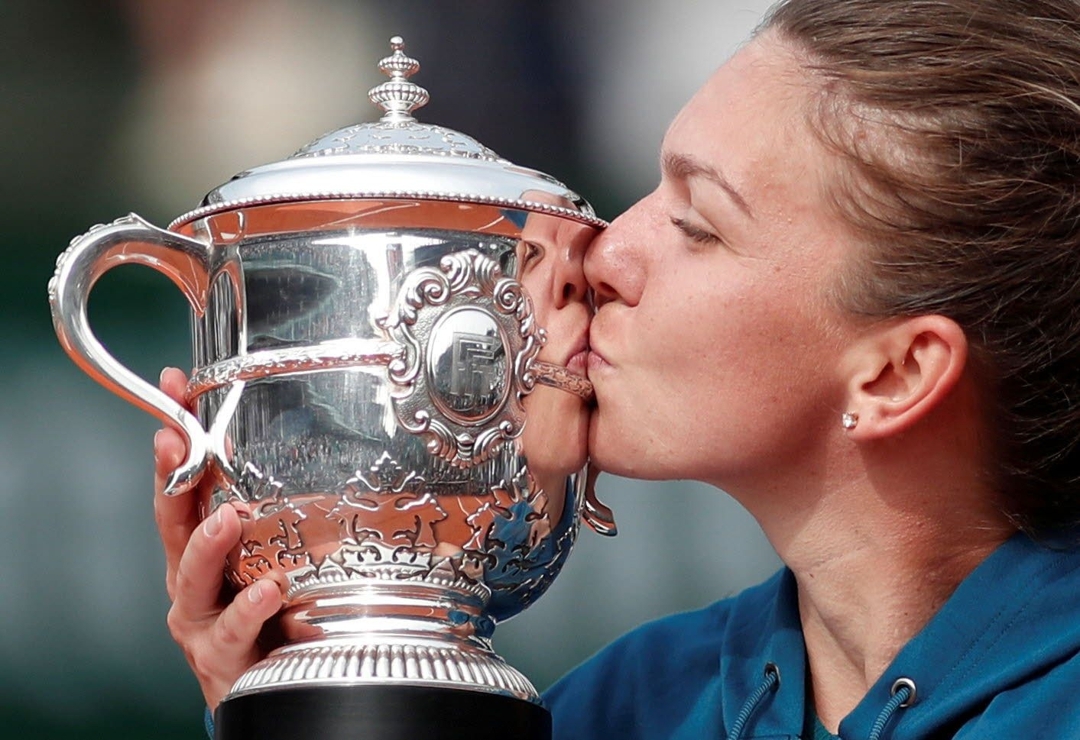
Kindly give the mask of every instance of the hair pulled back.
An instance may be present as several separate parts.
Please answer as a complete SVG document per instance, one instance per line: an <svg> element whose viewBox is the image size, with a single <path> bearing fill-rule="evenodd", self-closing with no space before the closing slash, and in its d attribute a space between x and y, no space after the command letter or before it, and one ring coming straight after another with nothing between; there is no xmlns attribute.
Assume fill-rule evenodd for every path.
<svg viewBox="0 0 1080 740"><path fill-rule="evenodd" d="M838 292L845 307L868 318L940 314L957 321L969 339L974 370L982 386L992 438L990 481L1003 496L1006 513L1023 529L1038 537L1080 524L1080 3L1066 0L784 0L772 9L760 30L779 34L804 56L807 69L822 83L812 126L844 160L832 197L842 215L867 244L867 252L843 278Z"/></svg>

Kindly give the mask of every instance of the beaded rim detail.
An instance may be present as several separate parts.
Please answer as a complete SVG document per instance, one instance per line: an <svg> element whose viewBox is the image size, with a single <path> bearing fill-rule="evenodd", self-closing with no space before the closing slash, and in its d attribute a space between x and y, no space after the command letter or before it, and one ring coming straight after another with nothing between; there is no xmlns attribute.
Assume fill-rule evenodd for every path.
<svg viewBox="0 0 1080 740"><path fill-rule="evenodd" d="M381 199L442 201L513 208L564 217L601 229L608 227L608 222L587 213L563 207L532 201L473 195L462 193L443 193L432 191L393 191L339 192L330 191L315 193L293 194L285 193L232 200L197 208L173 220L168 228L172 230L206 216L247 207L290 202L306 202L324 200L377 200Z"/></svg>

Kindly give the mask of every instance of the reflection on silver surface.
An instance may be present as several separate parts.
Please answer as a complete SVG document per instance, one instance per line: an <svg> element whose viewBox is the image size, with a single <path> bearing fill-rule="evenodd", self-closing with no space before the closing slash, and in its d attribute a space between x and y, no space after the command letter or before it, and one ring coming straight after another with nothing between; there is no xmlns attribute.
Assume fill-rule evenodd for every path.
<svg viewBox="0 0 1080 740"><path fill-rule="evenodd" d="M521 259L520 228L501 211L468 214L472 223L500 224L492 233L429 227L365 228L364 219L296 232L239 234L208 246L191 283L208 286L193 299L193 372L187 393L207 434L195 431L210 462L203 512L227 502L246 511L243 544L229 559L228 576L238 587L264 576L278 580L288 600L281 622L288 644L241 680L236 691L256 691L287 683L384 681L439 683L536 698L527 681L492 652L489 641L496 622L508 618L536 599L554 579L571 548L584 509L588 381L565 368L589 322L585 301L555 306L549 273ZM137 222L124 223L125 254L158 237L167 244L185 239ZM533 229L548 215L530 214L516 220ZM221 227L204 221L192 233L212 234ZM571 222L570 233L588 235L589 227ZM414 657L380 662L380 652Z"/></svg>
<svg viewBox="0 0 1080 740"><path fill-rule="evenodd" d="M438 267L418 267L405 280L391 316L381 323L405 349L403 359L391 363L388 376L395 387L393 403L402 427L425 438L429 452L455 465L476 465L488 459L504 442L518 437L524 425L523 397L532 390L535 379L530 369L543 341L534 321L532 305L519 282L503 276L499 263L508 263L514 244L508 242L503 256L486 254L472 248L441 258ZM462 385L462 394L452 390L455 381Z"/></svg>
<svg viewBox="0 0 1080 740"><path fill-rule="evenodd" d="M166 488L171 495L190 488L205 469L198 491L203 516L225 503L242 511L241 545L228 557L227 575L238 588L258 578L274 579L286 597L280 624L287 643L242 677L233 692L261 691L284 685L383 682L444 685L537 699L529 682L490 649L494 624L520 612L544 592L564 564L583 516L598 532L614 533L609 513L592 495L585 477L591 387L584 377L590 309L582 267L585 248L601 224L584 201L550 178L507 162L425 149L435 127L421 127L410 114L418 95L399 79L379 94L387 114L380 123L333 135L346 151L310 150L289 161L247 173L208 195L208 207L179 219L175 234L130 217L77 238L61 257L49 291L59 337L70 355L98 381L187 434L190 454ZM192 308L193 367L188 393L194 415L114 361L95 338L86 319L86 300L98 275L122 262L138 262L162 271L182 288ZM431 197L323 197L342 174L352 185L431 192ZM364 146L386 144L387 129L424 149L414 153L364 153ZM410 66L396 51L387 68L401 72ZM444 143L468 138L445 133Z"/></svg>
<svg viewBox="0 0 1080 740"><path fill-rule="evenodd" d="M494 316L485 311L470 307L461 307L444 313L433 326L427 350L426 374L433 402L439 410L451 418L464 424L479 423L493 415L505 403L508 383L507 342Z"/></svg>

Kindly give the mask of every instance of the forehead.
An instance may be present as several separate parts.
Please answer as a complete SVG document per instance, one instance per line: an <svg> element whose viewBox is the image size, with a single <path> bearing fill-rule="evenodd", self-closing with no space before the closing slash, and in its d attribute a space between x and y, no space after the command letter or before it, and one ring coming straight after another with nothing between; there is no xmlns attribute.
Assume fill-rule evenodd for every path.
<svg viewBox="0 0 1080 740"><path fill-rule="evenodd" d="M818 90L815 82L801 65L794 51L777 39L767 34L749 42L711 77L678 114L665 136L662 152L666 155L687 155L721 171L752 205L764 190L798 185L809 196L810 186L819 184L829 159L810 128L807 114Z"/></svg>

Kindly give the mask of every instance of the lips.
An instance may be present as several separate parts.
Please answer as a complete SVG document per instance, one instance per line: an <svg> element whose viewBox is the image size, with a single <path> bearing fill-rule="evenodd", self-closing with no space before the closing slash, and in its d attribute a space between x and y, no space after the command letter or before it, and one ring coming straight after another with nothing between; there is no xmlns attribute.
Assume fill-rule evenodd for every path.
<svg viewBox="0 0 1080 740"><path fill-rule="evenodd" d="M585 377L587 373L588 358L590 353L589 346L588 332L586 331L578 340L571 351L570 355L565 364L566 369L575 374Z"/></svg>
<svg viewBox="0 0 1080 740"><path fill-rule="evenodd" d="M573 354L566 364L566 369L572 373L583 377L587 377L587 369L589 353L587 350Z"/></svg>
<svg viewBox="0 0 1080 740"><path fill-rule="evenodd" d="M588 353L587 362L588 374L590 378L595 374L606 368L612 367L600 353L593 349Z"/></svg>
<svg viewBox="0 0 1080 740"><path fill-rule="evenodd" d="M612 367L605 357L596 346L592 338L592 327L590 327L590 333L589 350L587 354L586 361L587 371L590 375L606 368Z"/></svg>

